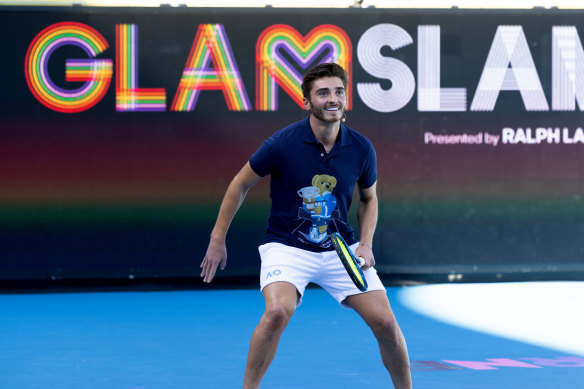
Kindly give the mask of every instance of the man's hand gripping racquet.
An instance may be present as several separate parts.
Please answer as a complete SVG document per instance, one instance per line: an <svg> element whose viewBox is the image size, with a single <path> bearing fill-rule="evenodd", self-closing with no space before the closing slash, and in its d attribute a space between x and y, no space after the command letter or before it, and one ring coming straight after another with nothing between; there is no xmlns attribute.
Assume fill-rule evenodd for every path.
<svg viewBox="0 0 584 389"><path fill-rule="evenodd" d="M340 234L335 232L330 236L337 253L347 272L356 286L361 291L366 291L368 286L361 267L365 264L365 260L360 257L356 257Z"/></svg>

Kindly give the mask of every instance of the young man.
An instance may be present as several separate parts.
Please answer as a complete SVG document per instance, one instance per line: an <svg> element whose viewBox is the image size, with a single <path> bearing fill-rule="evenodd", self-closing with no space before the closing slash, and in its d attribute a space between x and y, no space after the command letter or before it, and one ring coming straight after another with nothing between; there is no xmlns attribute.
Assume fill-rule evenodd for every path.
<svg viewBox="0 0 584 389"><path fill-rule="evenodd" d="M395 388L412 388L405 340L392 311L384 288L374 268L375 260L372 251L372 242L378 215L376 155L371 142L365 137L341 123L347 104L346 87L348 80L346 72L337 64L328 63L315 66L304 76L302 87L305 108L310 116L277 132L265 141L231 182L224 197L205 257L201 265L203 282L211 282L218 267L225 268L227 255L225 243L227 230L247 191L264 176L271 173L271 196L272 204L265 241L259 248L262 263L261 286L265 301L265 312L252 335L243 385L244 389L258 388L260 382L275 355L280 337L301 300L308 282L317 283L330 293L337 301L355 310L372 330L378 342L383 363L390 374ZM330 237L331 232L339 232L351 246L356 255L365 258L364 272L369 288L364 294L355 287L334 251ZM355 241L347 216L355 185L359 186L358 219L361 240Z"/></svg>

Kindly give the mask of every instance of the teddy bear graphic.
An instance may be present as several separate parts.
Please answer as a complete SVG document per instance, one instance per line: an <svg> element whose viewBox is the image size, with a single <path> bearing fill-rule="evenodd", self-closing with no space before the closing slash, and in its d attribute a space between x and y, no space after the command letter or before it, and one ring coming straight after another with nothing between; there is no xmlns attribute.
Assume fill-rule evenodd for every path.
<svg viewBox="0 0 584 389"><path fill-rule="evenodd" d="M318 174L313 177L311 186L300 189L298 193L303 199L303 209L310 214L310 218L312 223L308 235L303 234L306 238L315 243L320 243L327 238L327 228L333 212L336 208L337 201L332 192L338 182L335 177L324 174Z"/></svg>

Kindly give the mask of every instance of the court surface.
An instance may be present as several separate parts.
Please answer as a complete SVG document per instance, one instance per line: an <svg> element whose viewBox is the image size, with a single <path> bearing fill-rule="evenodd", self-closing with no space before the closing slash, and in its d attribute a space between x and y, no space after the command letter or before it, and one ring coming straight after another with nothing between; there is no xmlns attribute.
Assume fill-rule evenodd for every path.
<svg viewBox="0 0 584 389"><path fill-rule="evenodd" d="M250 336L263 310L263 300L258 290L212 290L180 291L0 294L0 389L145 389L240 388ZM528 282L493 284L445 284L388 288L390 301L408 342L414 387L436 389L503 388L584 388L584 282ZM262 388L390 388L389 377L383 368L373 336L355 313L341 307L320 288L310 288L283 336L277 355L264 380Z"/></svg>

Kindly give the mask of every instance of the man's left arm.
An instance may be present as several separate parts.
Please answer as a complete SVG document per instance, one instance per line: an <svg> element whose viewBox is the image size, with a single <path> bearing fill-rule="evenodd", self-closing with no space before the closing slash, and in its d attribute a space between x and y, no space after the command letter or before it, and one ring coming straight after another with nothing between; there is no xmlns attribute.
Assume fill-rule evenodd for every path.
<svg viewBox="0 0 584 389"><path fill-rule="evenodd" d="M355 251L355 255L358 257L363 257L366 262L362 268L365 270L375 265L375 261L372 250L373 241L373 237L376 227L378 216L378 200L376 192L376 182L370 188L360 189L360 196L357 211L358 220L360 231L360 236L359 245Z"/></svg>

